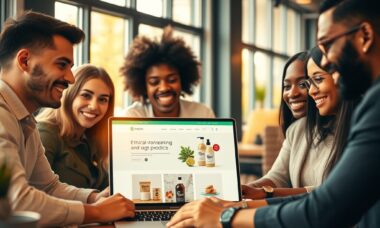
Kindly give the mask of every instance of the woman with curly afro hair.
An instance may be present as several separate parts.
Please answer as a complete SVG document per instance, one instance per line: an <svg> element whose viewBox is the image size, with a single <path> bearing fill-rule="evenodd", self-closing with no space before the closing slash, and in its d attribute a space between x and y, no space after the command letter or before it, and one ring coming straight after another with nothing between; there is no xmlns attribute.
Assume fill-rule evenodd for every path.
<svg viewBox="0 0 380 228"><path fill-rule="evenodd" d="M194 86L198 85L200 80L199 63L190 48L186 46L184 40L180 38L174 38L172 32L172 28L168 26L164 30L161 41L153 40L143 36L135 38L121 68L121 73L125 78L126 88L133 97L141 98L141 101L137 101L127 108L125 115L129 117L196 117L215 118L214 112L209 108L202 104L181 99L180 96L185 94L192 95Z"/></svg>

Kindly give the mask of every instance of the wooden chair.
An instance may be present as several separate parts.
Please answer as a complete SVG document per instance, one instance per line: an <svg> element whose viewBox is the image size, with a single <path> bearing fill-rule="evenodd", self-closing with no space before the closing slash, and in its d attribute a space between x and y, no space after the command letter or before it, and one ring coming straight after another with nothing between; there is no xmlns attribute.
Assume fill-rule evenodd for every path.
<svg viewBox="0 0 380 228"><path fill-rule="evenodd" d="M263 141L264 139L264 147L262 159L262 170L264 176L271 168L278 155L282 145L284 139L281 130L279 126L267 126L266 128L265 126Z"/></svg>
<svg viewBox="0 0 380 228"><path fill-rule="evenodd" d="M256 156L261 157L263 150L263 146L254 145L254 140L257 135L260 135L263 139L264 131L265 127L270 126L279 126L278 122L279 110L277 109L254 109L250 114L249 118L247 122L246 130L243 132L242 139L238 146L239 146L239 154L245 156Z"/></svg>

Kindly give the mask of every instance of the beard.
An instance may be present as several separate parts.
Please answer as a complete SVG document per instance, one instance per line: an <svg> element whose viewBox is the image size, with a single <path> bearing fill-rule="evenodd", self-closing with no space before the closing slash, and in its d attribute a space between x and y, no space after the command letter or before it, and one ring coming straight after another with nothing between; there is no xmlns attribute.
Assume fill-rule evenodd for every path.
<svg viewBox="0 0 380 228"><path fill-rule="evenodd" d="M353 46L351 42L346 42L345 46L343 47L341 57L335 67L340 74L339 81L339 89L341 97L346 100L352 100L361 97L368 89L372 83L370 68L365 65L364 63L359 60L359 55Z"/></svg>
<svg viewBox="0 0 380 228"><path fill-rule="evenodd" d="M47 94L49 94L51 89L49 85L48 78L48 76L43 69L43 67L39 64L37 64L37 65L33 67L31 72L30 75L30 79L27 83L28 91L29 89L30 94L32 94L31 98L41 107L45 107L58 108L60 107L61 103L60 101L55 101Z"/></svg>

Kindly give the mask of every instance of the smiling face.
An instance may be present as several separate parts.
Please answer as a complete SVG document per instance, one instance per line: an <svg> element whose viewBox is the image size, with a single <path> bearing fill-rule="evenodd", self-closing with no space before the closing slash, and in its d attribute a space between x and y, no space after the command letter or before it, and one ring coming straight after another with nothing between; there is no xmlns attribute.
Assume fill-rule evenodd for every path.
<svg viewBox="0 0 380 228"><path fill-rule="evenodd" d="M332 115L336 114L338 108L339 102L338 90L332 76L317 66L317 65L311 57L307 64L307 69L309 77L311 78L318 87L317 89L313 84L309 90L309 94L315 102L321 116L325 116Z"/></svg>
<svg viewBox="0 0 380 228"><path fill-rule="evenodd" d="M180 95L182 90L180 76L178 71L174 68L166 64L159 64L151 66L147 71L146 76L146 85L147 95L152 106L155 117L178 117L179 115L180 107L179 103L180 99Z"/></svg>
<svg viewBox="0 0 380 228"><path fill-rule="evenodd" d="M60 107L61 103L60 99L61 99L63 91L69 86L67 85L74 83L75 79L71 70L73 59L73 45L66 39L60 36L54 36L53 39L55 48L46 48L37 53L33 53L25 49L20 52L20 59L26 58L25 66L26 70L23 72L28 76L26 80L26 90L22 93L21 97L29 111L32 111L41 107L49 107L56 108Z"/></svg>
<svg viewBox="0 0 380 228"><path fill-rule="evenodd" d="M72 108L73 115L77 123L84 129L91 128L102 119L107 112L110 100L111 92L107 85L101 80L97 78L94 78L87 81L82 87L79 92L75 97L73 101Z"/></svg>
<svg viewBox="0 0 380 228"><path fill-rule="evenodd" d="M342 23L333 23L333 15L334 9L331 9L320 15L318 22L318 42L323 43L327 40L331 40L325 49L325 57L323 65L331 65L340 73L339 82L341 95L345 99L354 99L360 97L370 87L372 82L371 75L371 68L363 61L362 57L355 46L355 38L359 37L361 33L360 30L353 30L353 28L360 28L361 23L355 23L349 26L349 25ZM331 38L337 35L333 34L343 34L346 32L347 34L336 39ZM360 36L361 44L365 42ZM347 33L347 31L353 31L352 33Z"/></svg>
<svg viewBox="0 0 380 228"><path fill-rule="evenodd" d="M304 70L304 64L301 60L296 60L292 63L291 63L287 69L283 84L284 87L283 92L283 99L291 111L294 118L298 119L306 115L307 105L306 107L307 95L307 87L301 82L305 81Z"/></svg>

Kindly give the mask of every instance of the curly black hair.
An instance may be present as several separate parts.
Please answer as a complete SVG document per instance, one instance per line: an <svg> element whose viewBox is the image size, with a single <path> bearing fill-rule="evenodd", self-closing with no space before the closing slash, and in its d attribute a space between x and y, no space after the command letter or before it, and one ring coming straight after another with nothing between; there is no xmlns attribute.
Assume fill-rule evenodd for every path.
<svg viewBox="0 0 380 228"><path fill-rule="evenodd" d="M147 100L146 81L146 72L151 66L159 64L166 64L176 69L180 75L182 90L185 93L189 95L193 94L193 87L199 83L200 79L200 72L199 68L200 64L190 47L186 45L183 39L178 37L173 37L173 31L171 26L166 26L160 41L154 40L144 36L140 36L135 38L126 57L123 65L120 70L123 77L125 77L125 90L130 91L132 96L137 97L143 97Z"/></svg>

